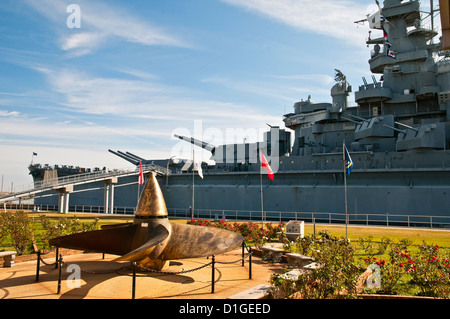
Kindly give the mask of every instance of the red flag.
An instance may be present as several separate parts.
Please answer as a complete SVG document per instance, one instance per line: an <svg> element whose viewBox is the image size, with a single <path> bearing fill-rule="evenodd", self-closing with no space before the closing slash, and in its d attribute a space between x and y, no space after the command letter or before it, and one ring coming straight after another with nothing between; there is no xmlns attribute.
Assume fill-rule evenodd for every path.
<svg viewBox="0 0 450 319"><path fill-rule="evenodd" d="M272 170L263 153L261 152L260 151L261 157L261 164L262 168L264 168L267 172L269 179L274 180L274 174Z"/></svg>
<svg viewBox="0 0 450 319"><path fill-rule="evenodd" d="M140 162L139 177L139 184L142 185L143 185L143 173L142 166L142 162Z"/></svg>

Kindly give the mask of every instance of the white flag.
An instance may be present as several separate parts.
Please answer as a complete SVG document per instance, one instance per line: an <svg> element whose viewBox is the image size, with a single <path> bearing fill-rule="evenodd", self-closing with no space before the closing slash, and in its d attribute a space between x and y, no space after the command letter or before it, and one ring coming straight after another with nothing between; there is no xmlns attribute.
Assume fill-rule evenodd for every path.
<svg viewBox="0 0 450 319"><path fill-rule="evenodd" d="M203 174L201 166L201 164L199 164L196 160L194 163L194 170L197 170L200 177L203 179Z"/></svg>
<svg viewBox="0 0 450 319"><path fill-rule="evenodd" d="M374 29L381 29L382 25L382 19L381 12L379 11L376 12L368 16L367 20L369 23L369 28Z"/></svg>

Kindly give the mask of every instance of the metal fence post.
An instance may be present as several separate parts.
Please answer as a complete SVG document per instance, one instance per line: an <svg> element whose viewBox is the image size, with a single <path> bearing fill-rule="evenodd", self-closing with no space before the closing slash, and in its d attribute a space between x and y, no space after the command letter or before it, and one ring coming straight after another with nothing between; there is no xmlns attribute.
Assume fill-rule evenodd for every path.
<svg viewBox="0 0 450 319"><path fill-rule="evenodd" d="M245 248L245 241L243 241L242 246L242 267L244 267L244 256L245 250L244 252Z"/></svg>
<svg viewBox="0 0 450 319"><path fill-rule="evenodd" d="M212 281L211 292L213 295L215 288L215 257L216 256L212 255Z"/></svg>
<svg viewBox="0 0 450 319"><path fill-rule="evenodd" d="M132 285L132 299L135 299L136 280L136 262L133 262L133 268Z"/></svg>
<svg viewBox="0 0 450 319"><path fill-rule="evenodd" d="M57 294L60 294L61 290L61 278L62 262L62 254L60 254L59 259L59 272L58 279Z"/></svg>
<svg viewBox="0 0 450 319"><path fill-rule="evenodd" d="M38 250L37 253L37 261L36 276L36 280L34 281L39 281L39 276L40 262L41 254L41 250Z"/></svg>
<svg viewBox="0 0 450 319"><path fill-rule="evenodd" d="M59 268L58 267L58 261L59 251L59 247L56 247L56 251L55 258L56 256L55 261L55 269Z"/></svg>
<svg viewBox="0 0 450 319"><path fill-rule="evenodd" d="M249 279L252 279L252 249L253 248L249 247Z"/></svg>

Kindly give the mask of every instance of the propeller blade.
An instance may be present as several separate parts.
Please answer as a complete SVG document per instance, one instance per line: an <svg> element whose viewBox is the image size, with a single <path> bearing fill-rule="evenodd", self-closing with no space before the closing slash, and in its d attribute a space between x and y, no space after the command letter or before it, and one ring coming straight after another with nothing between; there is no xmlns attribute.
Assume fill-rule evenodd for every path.
<svg viewBox="0 0 450 319"><path fill-rule="evenodd" d="M119 224L103 225L101 227L102 230L107 229L115 228L120 227L128 226L132 224L133 223L119 223Z"/></svg>
<svg viewBox="0 0 450 319"><path fill-rule="evenodd" d="M149 235L150 238L142 245L136 249L112 261L136 261L134 262L140 261L148 257L152 252L156 245L161 243L167 239L170 233L168 229L163 225L158 225Z"/></svg>
<svg viewBox="0 0 450 319"><path fill-rule="evenodd" d="M77 233L70 235L55 238L50 240L49 244L53 246L79 250L87 250L95 252L101 252L111 254L124 255L134 248L132 245L133 243L133 239L139 231L139 225L133 224L128 224L130 225L119 227L115 227L99 230Z"/></svg>
<svg viewBox="0 0 450 319"><path fill-rule="evenodd" d="M169 260L189 258L205 257L213 255L218 255L237 248L241 245L244 239L240 234L230 231L217 228L172 223L172 234L166 247L166 248L159 258L165 260Z"/></svg>

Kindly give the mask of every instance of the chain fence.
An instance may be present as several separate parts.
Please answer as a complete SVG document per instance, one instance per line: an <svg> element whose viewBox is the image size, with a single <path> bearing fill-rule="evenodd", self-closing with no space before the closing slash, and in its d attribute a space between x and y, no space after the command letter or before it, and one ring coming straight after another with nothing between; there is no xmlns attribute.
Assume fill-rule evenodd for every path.
<svg viewBox="0 0 450 319"><path fill-rule="evenodd" d="M166 271L153 269L140 265L136 262L131 262L131 264L124 266L120 268L107 271L90 271L82 268L77 265L80 271L87 274L102 275L116 273L120 274L121 271L126 270L132 270L133 272L132 299L135 299L136 277L136 272L138 269L145 272L157 273L167 275L177 275L189 273L197 271L212 265L211 293L214 293L215 277L214 279L215 268L215 264L232 264L242 262L242 266L243 268L245 259L249 258L249 279L251 279L252 274L252 260L251 260L253 253L251 247L248 247L243 241L242 248L242 257L236 260L227 262L216 261L214 255L212 255L212 261L198 267L190 269L177 271ZM45 251L37 250L37 257L36 282L39 281L40 266L40 262L47 266L55 266L55 269L59 268L58 283L57 294L60 294L61 288L61 270L63 267L67 268L73 264L64 262L62 254L58 254L58 247L53 247L51 250ZM42 257L54 251L56 250L56 258L55 262L51 263L46 262ZM247 254L243 253L247 249Z"/></svg>

